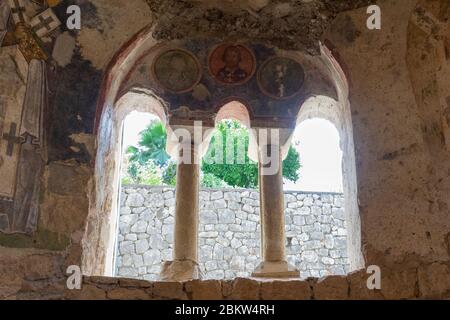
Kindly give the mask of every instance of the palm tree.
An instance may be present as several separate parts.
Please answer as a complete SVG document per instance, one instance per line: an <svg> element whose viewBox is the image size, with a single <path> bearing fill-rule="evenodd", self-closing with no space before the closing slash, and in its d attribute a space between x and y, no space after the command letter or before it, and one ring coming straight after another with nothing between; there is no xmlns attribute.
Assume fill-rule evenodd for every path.
<svg viewBox="0 0 450 320"><path fill-rule="evenodd" d="M143 166L150 161L152 161L161 168L166 166L170 157L165 151L167 139L166 127L159 121L153 121L147 128L140 133L140 139L138 143L138 147L132 146L128 146L127 153L129 156L130 163L136 162Z"/></svg>

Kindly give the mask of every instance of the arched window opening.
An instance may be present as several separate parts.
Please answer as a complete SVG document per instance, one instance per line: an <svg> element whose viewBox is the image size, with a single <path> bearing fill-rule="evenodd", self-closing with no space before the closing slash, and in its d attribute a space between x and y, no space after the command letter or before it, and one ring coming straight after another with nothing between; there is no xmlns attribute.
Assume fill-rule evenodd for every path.
<svg viewBox="0 0 450 320"><path fill-rule="evenodd" d="M258 164L249 158L248 151L251 146L250 135L250 117L246 106L237 101L233 101L223 106L217 113L215 129L212 134L208 150L204 156L201 168L202 182L202 188L200 194L199 254L199 266L204 279L232 279L238 277L249 277L259 262L260 251L259 247L260 231L258 224L259 219L258 169Z"/></svg>
<svg viewBox="0 0 450 320"><path fill-rule="evenodd" d="M342 153L339 134L335 126L329 121L322 118L313 118L305 120L298 124L292 138L292 145L299 152L302 165L299 176L299 180L295 183L285 181L284 188L285 192L286 236L286 251L288 261L299 269L301 278L320 277L331 275L344 275L348 273L349 267L347 244L347 228L345 220L345 205L342 178Z"/></svg>
<svg viewBox="0 0 450 320"><path fill-rule="evenodd" d="M174 190L176 182L176 161L169 156L166 152L167 132L164 124L159 117L153 114L137 112L132 112L124 119L123 134L123 150L121 174L121 187L120 210L115 261L115 276L151 280L158 280L163 262L172 259L174 214L175 199Z"/></svg>
<svg viewBox="0 0 450 320"><path fill-rule="evenodd" d="M131 249L136 247L135 243L121 243L119 236L121 214L127 201L132 201L133 196L129 199L121 196L122 192L121 188L123 179L122 172L126 171L123 165L124 155L127 151L124 145L124 129L129 128L125 120L129 114L135 114L132 112L139 112L153 115L153 119L158 118L165 127L166 123L166 114L165 107L161 100L150 91L145 89L132 89L104 111L99 121L97 155L95 165L95 176L92 184L95 200L91 204L88 226L83 239L83 272L89 275L112 276L118 274L117 267L121 262L120 255L127 250L131 255ZM138 215L133 216L131 211L129 221L131 230L133 219L137 220Z"/></svg>
<svg viewBox="0 0 450 320"><path fill-rule="evenodd" d="M231 102L220 109L216 117L217 123L208 150L202 160L201 167L200 193L198 246L199 254L199 268L204 279L231 279L237 277L249 277L259 262L260 248L259 244L260 234L259 222L258 165L248 158L250 120L245 106L237 102ZM133 112L124 121L123 141L124 151L121 180L122 184L120 213L115 268L115 276L152 280L160 279L162 263L172 259L174 241L173 237L174 227L176 162L170 159L165 150L166 132L162 123L156 116Z"/></svg>
<svg viewBox="0 0 450 320"><path fill-rule="evenodd" d="M301 161L301 170L299 170L299 179L295 182L285 180L284 187L285 191L298 191L343 193L342 170L342 151L340 145L340 140L339 133L333 123L325 119L319 118L313 118L305 120L298 124L292 138L292 145L299 154Z"/></svg>
<svg viewBox="0 0 450 320"><path fill-rule="evenodd" d="M210 142L211 134L199 145L182 141L179 128L192 135L191 114L180 113L171 121L171 127L167 123L168 105L148 89L133 89L117 100L115 96L120 88L121 74L111 84L101 100L102 108L97 117L98 135L95 174L91 186L92 198L86 232L83 238L83 272L88 275L113 275L140 279L180 281L199 278L208 279L231 279L235 277L296 277L321 276L344 273L361 268L364 264L361 253L361 235L357 196L356 174L351 115L345 78L324 50L324 61L330 68L336 87L335 99L315 95L302 104L298 117L299 124L310 118L320 118L330 121L339 133L342 156L342 197L311 193L312 197L283 192L283 176L286 189L302 177L298 152L294 147L288 148L293 127L280 129L282 140L263 141L258 134L277 123L268 124L253 115L251 108L237 101L230 102L217 111L216 123L219 129L233 129L245 148L239 149L232 144L233 161L237 160L235 151L245 159L243 166L252 164L249 158L259 165L253 169L259 179L241 179L244 175L232 170L226 170L220 175L211 167L213 175L226 183L220 186L210 183L203 177L200 181L199 167L205 169L204 147ZM160 138L165 136L166 149L161 139L155 148L138 144L131 148L123 145L123 131L131 126L122 123L131 111L154 113L160 120L160 124L153 120L154 130L162 133L165 128L176 135L159 134ZM269 173L264 160L280 164L281 156L298 161L294 167ZM196 163L178 162L168 174L162 172L170 167L167 152L181 160L187 149ZM344 271L330 268L348 257L348 266ZM272 161L266 151L275 149L276 161ZM215 139L225 141L218 149L227 149L226 140L221 136ZM338 241L334 237L346 235L346 241ZM209 186L217 188L199 190L199 186ZM315 264L318 261L327 266L327 270ZM147 141L154 147L154 135ZM176 191L174 187L177 170L178 174ZM256 128L251 129L253 119ZM123 164L124 150L127 155ZM120 190L129 186L130 190Z"/></svg>
<svg viewBox="0 0 450 320"><path fill-rule="evenodd" d="M235 188L256 189L258 186L258 164L248 157L249 141L249 129L239 121L231 118L224 119L217 123L213 134L212 135L208 150L203 158L201 169L202 179L202 187L207 188Z"/></svg>
<svg viewBox="0 0 450 320"><path fill-rule="evenodd" d="M360 241L360 228L357 204L353 138L349 111L344 104L324 96L315 96L310 98L303 104L298 117L297 126L292 138L292 144L299 153L302 165L298 183L285 182L286 247L288 262L300 269L300 278L321 277L332 275L344 275L361 267L362 259L359 245Z"/></svg>
<svg viewBox="0 0 450 320"><path fill-rule="evenodd" d="M205 279L232 279L238 277L251 277L261 262L261 232L259 174L258 163L251 159L252 148L256 149L255 140L256 133L250 128L250 121L246 107L238 102L231 102L220 109L216 118L216 128L209 147L202 164L203 180L207 174L214 177L215 181L220 181L214 185L203 183L203 188L200 194L199 257L200 268ZM293 148L283 163L286 180L296 180L299 163L298 155ZM219 157L215 157L216 152L223 152Z"/></svg>

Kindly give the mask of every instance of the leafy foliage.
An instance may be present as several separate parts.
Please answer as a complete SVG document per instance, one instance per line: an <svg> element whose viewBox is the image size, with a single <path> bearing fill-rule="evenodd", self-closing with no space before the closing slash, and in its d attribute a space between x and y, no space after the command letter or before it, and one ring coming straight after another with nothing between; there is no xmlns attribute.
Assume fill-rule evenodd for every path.
<svg viewBox="0 0 450 320"><path fill-rule="evenodd" d="M177 167L176 162L172 161L169 161L162 173L162 180L165 185L171 186L175 186L176 184L176 179Z"/></svg>
<svg viewBox="0 0 450 320"><path fill-rule="evenodd" d="M212 139L210 147L204 159L201 170L205 173L210 173L226 182L229 186L247 188L256 188L258 185L258 165L248 158L249 137L247 129L238 122L229 120L221 122L217 127L217 130ZM299 177L298 172L300 168L299 154L295 149L291 147L287 157L283 163L283 176L287 179L297 183ZM223 157L216 158L217 154L221 149ZM217 163L216 159L225 160Z"/></svg>
<svg viewBox="0 0 450 320"><path fill-rule="evenodd" d="M132 163L128 169L124 174L122 178L122 184L126 185L133 184L156 185L162 185L161 173L161 169L156 165L155 165L153 161L148 161L145 165L141 165L138 163Z"/></svg>
<svg viewBox="0 0 450 320"><path fill-rule="evenodd" d="M142 165L146 163L151 160L157 165L161 167L167 164L170 157L165 150L167 139L167 133L165 128L162 122L157 121L153 121L145 130L140 133L139 147L130 146L127 152L130 156L130 162L133 163L139 162Z"/></svg>
<svg viewBox="0 0 450 320"><path fill-rule="evenodd" d="M210 173L202 173L201 181L201 185L204 187L209 188L225 188L230 187L226 182L221 179Z"/></svg>
<svg viewBox="0 0 450 320"><path fill-rule="evenodd" d="M137 146L129 146L127 150L125 167L126 171L122 178L122 183L127 184L133 183L134 184L161 185L164 183L173 186L175 180L171 181L166 175L170 157L165 150L167 135L164 125L159 121L152 121L147 128L140 133L140 139Z"/></svg>
<svg viewBox="0 0 450 320"><path fill-rule="evenodd" d="M248 155L249 137L247 130L238 121L221 121L211 141L210 147L203 160L201 167L202 171L201 182L202 186L215 188L228 187L256 188L258 184L258 165L249 159ZM155 185L163 184L172 186L176 185L176 163L172 161L165 150L167 139L166 129L161 122L154 121L140 134L141 138L137 147L132 146L127 149L127 171L123 178L123 182L141 183ZM287 157L283 163L283 175L286 179L296 182L299 178L298 172L300 168L299 155L297 151L291 147Z"/></svg>

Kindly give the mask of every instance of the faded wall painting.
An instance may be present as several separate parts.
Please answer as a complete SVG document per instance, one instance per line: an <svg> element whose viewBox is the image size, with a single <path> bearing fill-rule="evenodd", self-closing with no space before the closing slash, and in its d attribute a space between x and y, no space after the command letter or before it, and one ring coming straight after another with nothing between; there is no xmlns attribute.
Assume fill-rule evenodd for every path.
<svg viewBox="0 0 450 320"><path fill-rule="evenodd" d="M261 67L258 73L258 83L263 93L275 99L288 99L294 96L299 92L303 85L305 80L305 72L301 65L296 61L292 59L283 57L274 57L266 61Z"/></svg>
<svg viewBox="0 0 450 320"><path fill-rule="evenodd" d="M19 130L21 123L22 106L26 88L23 77L27 76L16 72L16 65L24 65L20 61L21 56L16 46L12 46L0 50L0 124L0 174L2 181L0 188L0 197L6 199L12 199L14 196L16 176L19 154L19 146L21 141L19 137Z"/></svg>
<svg viewBox="0 0 450 320"><path fill-rule="evenodd" d="M121 95L133 88L142 87L157 91L159 97L167 103L171 121L184 121L196 118L201 119L211 125L214 121L214 115L217 110L226 103L232 100L240 101L248 108L254 121L276 121L284 127L289 127L293 125L294 119L292 115L296 114L304 96L300 94L300 90L305 93L311 86L306 84L306 73L311 83L319 80L315 70L306 72L301 63L292 58L288 59L273 48L249 42L244 43L228 41L216 43L216 40L194 39L187 41L177 41L173 43L162 44L155 53L150 54L140 59L122 87ZM261 80L258 86L256 73L263 66L260 76ZM195 60L199 63L203 74L197 73ZM148 69L154 69L153 77L149 76ZM196 79L195 74L199 75L200 81ZM330 86L330 93L335 91Z"/></svg>
<svg viewBox="0 0 450 320"><path fill-rule="evenodd" d="M0 232L13 233L25 233L30 234L36 231L40 188L40 181L46 154L43 120L43 114L47 101L47 90L46 65L44 61L33 59L28 66L28 70L25 76L26 84L17 79L13 91L2 97L2 101L9 100L10 103L3 104L2 109L1 127L2 127L0 147L0 174L2 178L0 193ZM5 80L9 77L14 77L14 73L11 69L8 74L2 75ZM17 47L11 47L7 49L2 49L2 54ZM16 94L10 95L15 90Z"/></svg>
<svg viewBox="0 0 450 320"><path fill-rule="evenodd" d="M155 60L152 68L153 76L164 89L174 93L183 93L192 90L201 78L201 68L199 63L195 57L190 53L184 50L178 49L171 49L160 54Z"/></svg>
<svg viewBox="0 0 450 320"><path fill-rule="evenodd" d="M31 17L27 16L30 3L22 0L8 0L5 5L4 0L0 6L0 175L2 182L0 186L0 232L7 233L22 233L31 234L35 232L37 226L41 177L47 157L44 123L44 111L47 106L47 66L45 61L48 57L45 48L51 46L52 41L40 42L61 24L52 11L41 3L37 3Z"/></svg>
<svg viewBox="0 0 450 320"><path fill-rule="evenodd" d="M210 55L209 60L209 69L211 74L215 80L222 84L235 85L241 85L248 81L254 74L256 67L256 60L254 55L250 49L243 45L237 44L222 44L215 48Z"/></svg>

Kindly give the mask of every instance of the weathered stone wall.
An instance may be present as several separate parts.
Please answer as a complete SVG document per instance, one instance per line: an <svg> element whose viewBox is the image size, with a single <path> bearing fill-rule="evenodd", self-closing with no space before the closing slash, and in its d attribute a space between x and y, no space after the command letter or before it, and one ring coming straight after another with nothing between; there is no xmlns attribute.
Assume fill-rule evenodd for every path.
<svg viewBox="0 0 450 320"><path fill-rule="evenodd" d="M260 261L260 237L259 194L256 190L223 190L205 189L200 192L199 261L201 270L205 279L231 279L237 277L249 277ZM342 275L348 273L347 243L343 194L317 193L285 192L286 218L286 242L288 261L301 271L301 278L326 276L331 274ZM117 276L157 280L162 262L172 259L175 196L173 188L138 186L125 186L122 191L116 270Z"/></svg>

